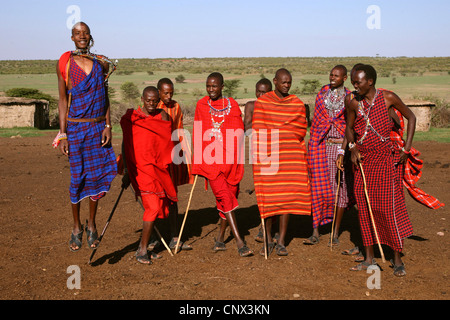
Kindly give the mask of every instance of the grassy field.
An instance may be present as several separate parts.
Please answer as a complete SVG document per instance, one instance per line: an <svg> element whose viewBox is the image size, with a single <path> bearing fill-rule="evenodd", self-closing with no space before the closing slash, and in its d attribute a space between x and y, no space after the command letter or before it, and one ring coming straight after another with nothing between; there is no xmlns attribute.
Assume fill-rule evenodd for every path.
<svg viewBox="0 0 450 320"><path fill-rule="evenodd" d="M53 132L55 137L59 129L41 130L34 128L21 128L17 127L15 128L0 128L0 138L24 138L28 137L41 136L49 132ZM442 143L450 143L450 128L432 128L427 132L416 132L414 137L414 141L434 141ZM122 131L120 125L113 125L113 137L122 137ZM184 128L192 133L192 126L187 126ZM309 132L309 128L307 134L306 140L308 138ZM50 145L52 141L49 140ZM406 139L406 132L405 137Z"/></svg>
<svg viewBox="0 0 450 320"><path fill-rule="evenodd" d="M355 63L363 62L374 65L378 72L377 87L391 90L398 94L402 99L412 99L418 97L424 97L443 100L450 104L450 57L426 58L381 58L362 57L332 58L221 58L189 59L120 59L116 73L111 76L109 84L115 91L114 101L121 102L122 98L120 87L124 82L134 82L140 91L148 85L155 85L160 78L167 77L171 78L175 84L175 92L174 99L178 101L186 113L193 112L197 100L206 95L205 84L207 75L215 71L221 72L226 80L236 79L240 80L240 85L234 97L240 99L255 99L254 89L255 84L263 75L272 81L275 70L281 67L285 67L290 70L293 76L293 81L291 92L295 94L306 103L313 104L316 94L305 95L300 92L303 87L302 80L318 80L321 85L328 84L328 72L335 64L345 64L349 70ZM54 97L58 98L57 85L57 80L55 72L56 61L48 60L26 61L0 61L0 95L8 89L21 87L37 89ZM184 83L176 83L175 78L181 74L185 77ZM352 88L348 79L345 86ZM123 109L118 109L119 114ZM138 100L133 104L139 104Z"/></svg>

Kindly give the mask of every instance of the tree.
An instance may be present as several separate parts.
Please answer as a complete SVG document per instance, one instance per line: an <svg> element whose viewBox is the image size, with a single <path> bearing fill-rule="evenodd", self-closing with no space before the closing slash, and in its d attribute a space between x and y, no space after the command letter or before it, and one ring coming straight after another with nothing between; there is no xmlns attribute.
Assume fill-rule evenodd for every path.
<svg viewBox="0 0 450 320"><path fill-rule="evenodd" d="M321 85L320 81L316 79L311 80L307 80L305 79L301 81L303 85L303 87L301 91L302 94L312 94L316 93L321 86Z"/></svg>
<svg viewBox="0 0 450 320"><path fill-rule="evenodd" d="M138 88L133 82L124 82L121 86L120 88L122 92L123 98L126 100L132 100L137 99L140 95Z"/></svg>
<svg viewBox="0 0 450 320"><path fill-rule="evenodd" d="M178 83L183 83L185 81L185 77L181 74L179 75L175 78L175 81Z"/></svg>
<svg viewBox="0 0 450 320"><path fill-rule="evenodd" d="M237 79L232 79L234 80L225 80L224 83L224 87L223 92L225 96L230 97L234 96L235 95L237 91L239 86L240 86L241 80Z"/></svg>

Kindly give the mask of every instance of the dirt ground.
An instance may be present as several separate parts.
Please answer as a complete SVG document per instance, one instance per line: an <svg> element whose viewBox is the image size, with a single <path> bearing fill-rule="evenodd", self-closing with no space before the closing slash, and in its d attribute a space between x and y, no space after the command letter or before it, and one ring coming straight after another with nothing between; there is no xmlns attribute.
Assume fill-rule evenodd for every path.
<svg viewBox="0 0 450 320"><path fill-rule="evenodd" d="M311 217L291 216L288 235L288 257L280 257L273 253L266 261L259 253L262 245L254 240L260 223L255 195L244 192L252 188L251 167L247 164L239 199L240 207L236 212L240 232L256 255L245 258L239 258L234 239L230 236L227 240L227 251L215 253L211 250L218 231L218 217L212 192L204 190L204 179L198 179L182 238L195 248L191 251L183 251L172 257L163 247L158 250L163 257L149 266L138 264L134 258L142 228L142 210L130 191L126 189L91 265L87 265L91 252L83 235L83 248L75 254L69 250L68 243L72 222L68 192L69 182L69 160L50 146L54 135L47 132L46 136L27 138L0 138L0 300L266 300L394 300L398 299L449 300L449 264L450 207L449 186L450 145L433 142L415 142L414 146L421 151L425 165L419 186L445 203L445 207L433 211L416 202L406 193L407 205L415 235L405 241L404 260L408 276L401 278L394 277L389 261L383 264L378 254L378 261L381 268L380 289L369 289L366 282L371 275L365 272L350 272L349 268L355 264L352 257L342 255L341 251L360 244L356 209L349 210L344 216L339 247L332 250L327 246L331 228L321 228L321 242L314 246L305 246L302 241L312 234ZM120 192L121 176L114 180L110 193L99 204L97 226L100 234ZM179 187L180 226L187 206L191 185ZM81 276L80 289L69 289L67 283L72 274L69 266L79 266ZM117 154L121 141L121 136L114 136L113 146ZM87 220L87 202L82 204L82 218ZM390 248L383 247L388 260L392 257ZM168 226L159 223L159 230L165 234Z"/></svg>

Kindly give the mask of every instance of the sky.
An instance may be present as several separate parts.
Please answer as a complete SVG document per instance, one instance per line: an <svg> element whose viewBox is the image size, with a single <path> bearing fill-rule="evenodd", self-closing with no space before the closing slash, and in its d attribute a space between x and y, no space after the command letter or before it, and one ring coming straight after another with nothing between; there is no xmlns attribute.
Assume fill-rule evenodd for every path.
<svg viewBox="0 0 450 320"><path fill-rule="evenodd" d="M336 57L373 56L396 57L400 56L417 57L450 56L450 1L446 0L339 0L308 1L304 0L230 0L226 1L202 0L130 0L126 1L108 0L18 0L14 1L2 1L0 16L0 44L0 60L49 59L58 59L63 52L75 49L70 37L73 23L80 20L88 24L95 41L92 51L113 58L184 58L225 57Z"/></svg>

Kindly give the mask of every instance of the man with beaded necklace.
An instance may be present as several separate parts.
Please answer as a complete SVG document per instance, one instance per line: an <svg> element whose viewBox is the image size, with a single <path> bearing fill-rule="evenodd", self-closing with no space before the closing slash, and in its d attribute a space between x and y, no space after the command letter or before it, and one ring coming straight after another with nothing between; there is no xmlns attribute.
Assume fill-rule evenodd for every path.
<svg viewBox="0 0 450 320"><path fill-rule="evenodd" d="M335 230L331 245L338 245L339 227L345 209L349 203L349 198L347 194L347 189L351 188L351 178L348 174L352 171L346 169L347 178L343 174L338 178L338 171L335 163L338 155L344 155L344 150L340 145L344 145L345 136L345 120L344 99L350 92L344 85L347 78L347 68L342 65L337 65L330 72L329 78L330 83L324 86L317 95L315 104L314 115L310 131L310 139L308 145L308 164L311 180L312 200L313 234L303 242L310 245L319 244L319 226L324 225L332 221L336 210ZM337 204L334 198L338 189L339 191ZM337 181L341 182L338 187Z"/></svg>
<svg viewBox="0 0 450 320"><path fill-rule="evenodd" d="M404 238L411 236L413 232L406 208L402 182L403 167L409 155L415 130L416 117L394 92L375 88L377 76L375 69L369 65L360 65L355 68L352 80L358 99L354 97L346 107L346 136L351 154L351 160L355 166L355 177L354 192L357 204L361 232L365 253L365 260L351 269L353 271L365 270L375 263L373 246L379 238L380 243L390 246L394 252L394 257L391 261L395 276L402 276L406 275L405 267L401 258ZM396 148L391 141L390 135L393 125L389 112L391 108L397 109L408 121L406 143L401 149ZM373 228L369 212L373 214L373 221L376 227L376 232Z"/></svg>
<svg viewBox="0 0 450 320"><path fill-rule="evenodd" d="M204 177L209 183L216 200L216 204L221 220L219 234L213 248L214 252L225 250L224 235L228 224L236 241L240 257L245 257L253 254L239 234L234 212L238 205L239 184L243 177L244 170L243 151L242 144L244 140L244 126L240 109L238 104L233 98L223 97L222 92L224 85L223 77L220 73L214 72L207 77L206 88L208 95L198 101L195 112L193 136L193 151L192 174Z"/></svg>
<svg viewBox="0 0 450 320"><path fill-rule="evenodd" d="M59 147L60 151L69 158L71 175L70 194L74 224L69 247L71 251L77 251L81 248L82 242L83 227L80 221L80 202L85 198L89 198L89 219L86 226L87 240L90 247L95 248L98 243L98 236L95 221L99 199L109 191L111 183L117 172L117 167L114 153L111 143L111 128L109 103L106 88L109 67L105 57L94 55L89 51L94 42L89 27L83 22L78 22L72 29L72 38L77 50L64 53L59 60L56 69L58 78L59 100L58 104L60 131L54 142L54 147Z"/></svg>

